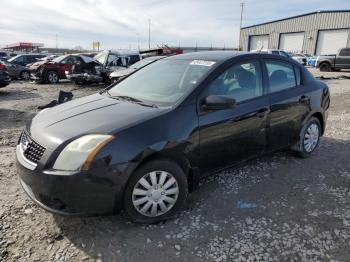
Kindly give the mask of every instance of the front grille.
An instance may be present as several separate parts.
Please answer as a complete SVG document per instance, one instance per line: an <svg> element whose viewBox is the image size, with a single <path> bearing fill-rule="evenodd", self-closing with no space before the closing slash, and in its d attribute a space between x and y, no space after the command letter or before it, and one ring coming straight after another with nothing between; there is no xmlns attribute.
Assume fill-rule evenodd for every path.
<svg viewBox="0 0 350 262"><path fill-rule="evenodd" d="M41 158L43 155L45 151L45 147L42 146L37 143L24 131L23 132L21 136L20 145L22 148L25 158L34 163L38 163L38 162Z"/></svg>

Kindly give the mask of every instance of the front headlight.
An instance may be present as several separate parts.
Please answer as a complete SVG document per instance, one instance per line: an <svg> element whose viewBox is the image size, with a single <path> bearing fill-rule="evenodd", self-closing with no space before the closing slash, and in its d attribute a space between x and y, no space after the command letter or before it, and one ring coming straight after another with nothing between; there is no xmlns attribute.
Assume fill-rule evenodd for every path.
<svg viewBox="0 0 350 262"><path fill-rule="evenodd" d="M68 144L60 154L56 160L53 168L57 170L71 171L84 170L88 170L94 158L97 154L103 147L105 145L115 137L108 135L99 135L86 135L79 138L75 140Z"/></svg>

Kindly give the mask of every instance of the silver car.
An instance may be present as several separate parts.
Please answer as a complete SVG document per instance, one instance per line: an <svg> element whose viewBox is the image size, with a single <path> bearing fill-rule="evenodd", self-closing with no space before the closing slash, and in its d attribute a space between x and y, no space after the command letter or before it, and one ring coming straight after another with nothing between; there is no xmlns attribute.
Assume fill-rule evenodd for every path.
<svg viewBox="0 0 350 262"><path fill-rule="evenodd" d="M6 67L6 69L12 79L18 79L29 80L30 78L30 72L29 68L6 61L0 61L0 63L4 64Z"/></svg>

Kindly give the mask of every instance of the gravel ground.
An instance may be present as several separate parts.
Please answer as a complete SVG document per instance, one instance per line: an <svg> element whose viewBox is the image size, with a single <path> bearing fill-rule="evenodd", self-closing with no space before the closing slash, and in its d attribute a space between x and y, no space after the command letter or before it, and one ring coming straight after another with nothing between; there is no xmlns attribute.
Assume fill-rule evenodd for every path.
<svg viewBox="0 0 350 262"><path fill-rule="evenodd" d="M0 261L218 261L350 261L350 99L349 72L323 73L310 69L317 76L325 76L331 90L332 102L326 131L319 148L310 159L299 159L289 152L280 152L251 161L235 168L226 170L202 181L200 187L190 195L188 203L183 211L172 220L155 225L143 226L130 223L120 215L105 217L66 218L53 215L35 206L21 189L16 175L14 150L22 127L37 111L36 107L57 98L58 90L73 91L75 98L97 92L101 87L78 88L68 83L56 85L38 85L17 81L0 91Z"/></svg>

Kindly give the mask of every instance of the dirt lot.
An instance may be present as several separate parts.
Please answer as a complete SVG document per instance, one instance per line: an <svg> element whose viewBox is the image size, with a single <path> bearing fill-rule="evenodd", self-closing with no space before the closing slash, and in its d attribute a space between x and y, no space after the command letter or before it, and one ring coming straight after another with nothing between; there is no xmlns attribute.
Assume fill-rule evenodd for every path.
<svg viewBox="0 0 350 262"><path fill-rule="evenodd" d="M121 216L78 218L63 218L48 213L34 205L21 189L16 175L14 150L22 127L37 111L37 106L57 98L58 90L73 91L75 98L91 94L99 90L99 87L79 88L67 83L52 86L48 85L37 85L18 81L0 90L0 261L183 261L350 261L350 83L348 79L350 72L328 73L322 74L312 70L318 76L322 75L335 79L325 79L331 90L332 100L326 133L316 153L310 159L299 159L289 152L281 152L255 160L238 167L217 174L203 181L198 189L191 194L185 210L172 220L157 225L143 226L132 224Z"/></svg>

